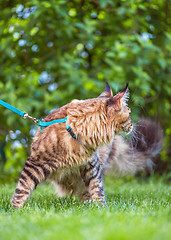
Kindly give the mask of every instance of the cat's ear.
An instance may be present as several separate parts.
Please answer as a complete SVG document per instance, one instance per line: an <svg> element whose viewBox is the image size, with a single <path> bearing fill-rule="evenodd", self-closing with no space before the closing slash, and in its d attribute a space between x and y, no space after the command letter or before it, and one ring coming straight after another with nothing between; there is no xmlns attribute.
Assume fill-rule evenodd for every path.
<svg viewBox="0 0 171 240"><path fill-rule="evenodd" d="M126 103L128 101L129 97L128 83L126 83L126 87L124 89L114 96L116 99L120 100L121 103L124 103L122 102Z"/></svg>
<svg viewBox="0 0 171 240"><path fill-rule="evenodd" d="M104 91L98 96L98 98L107 97L112 97L113 95L112 89L111 88L108 82L106 82L106 86Z"/></svg>
<svg viewBox="0 0 171 240"><path fill-rule="evenodd" d="M109 99L108 99L107 103L108 107L110 105L115 105L116 109L121 109L122 105L122 103L125 103L126 105L127 100L128 102L129 96L128 83L127 83L125 88L114 96Z"/></svg>

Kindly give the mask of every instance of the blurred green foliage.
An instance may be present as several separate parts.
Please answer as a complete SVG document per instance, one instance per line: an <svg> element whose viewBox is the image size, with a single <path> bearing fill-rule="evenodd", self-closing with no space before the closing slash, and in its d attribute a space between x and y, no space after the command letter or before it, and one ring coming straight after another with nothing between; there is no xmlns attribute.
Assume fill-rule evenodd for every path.
<svg viewBox="0 0 171 240"><path fill-rule="evenodd" d="M74 98L82 99L98 96L104 88L104 82L108 81L115 92L124 87L126 82L129 82L131 97L130 105L134 122L141 116L152 118L160 122L165 132L166 136L162 153L162 159L168 162L171 140L171 13L170 0L114 0L51 0L45 1L31 0L27 1L3 0L0 3L0 83L0 99L1 99L35 117L40 118L46 115L51 110L65 104ZM24 120L8 110L0 107L0 154L1 166L9 176L16 175L25 161L28 154L31 137L35 133L35 128L29 120Z"/></svg>

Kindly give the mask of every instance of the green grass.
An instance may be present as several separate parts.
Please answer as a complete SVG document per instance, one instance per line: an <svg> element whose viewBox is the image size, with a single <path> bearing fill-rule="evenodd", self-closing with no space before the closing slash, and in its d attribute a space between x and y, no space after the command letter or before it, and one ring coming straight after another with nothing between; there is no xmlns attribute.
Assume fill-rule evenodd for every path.
<svg viewBox="0 0 171 240"><path fill-rule="evenodd" d="M108 207L104 208L92 204L82 205L77 198L57 198L51 185L40 185L33 193L31 197L27 202L24 208L18 210L14 209L10 206L10 200L15 188L15 184L1 186L0 195L0 239L17 240L38 239L42 240L47 239L60 239L64 240L72 239L77 240L88 239L99 240L103 239L107 240L116 239L144 240L171 239L171 222L170 193L171 187L158 178L153 178L146 181L141 181L131 178L126 180L120 179L113 179L109 177L105 180L106 195Z"/></svg>

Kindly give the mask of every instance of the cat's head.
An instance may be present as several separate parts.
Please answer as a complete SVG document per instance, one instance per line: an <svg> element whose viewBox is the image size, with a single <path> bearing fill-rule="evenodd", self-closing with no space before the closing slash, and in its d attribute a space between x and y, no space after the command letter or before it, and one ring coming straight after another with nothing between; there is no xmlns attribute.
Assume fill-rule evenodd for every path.
<svg viewBox="0 0 171 240"><path fill-rule="evenodd" d="M130 113L131 111L127 104L127 102L129 98L128 83L125 88L114 96L113 95L112 90L108 83L106 83L106 87L104 91L100 94L99 98L106 98L106 103L107 119L109 119L109 123L110 122L115 124L116 133L120 132L118 131L123 131L127 133L129 133L132 131L133 127L133 123L131 119Z"/></svg>
<svg viewBox="0 0 171 240"><path fill-rule="evenodd" d="M69 104L67 106L67 114L68 118L67 123L77 135L77 132L81 138L86 140L91 145L97 146L102 143L106 143L111 141L114 135L120 133L118 132L123 131L127 133L131 132L133 127L133 123L130 116L130 110L127 105L128 95L128 84L126 88L114 96L110 87L108 83L106 83L106 87L104 91L100 94L101 95L97 98L82 100L74 100Z"/></svg>

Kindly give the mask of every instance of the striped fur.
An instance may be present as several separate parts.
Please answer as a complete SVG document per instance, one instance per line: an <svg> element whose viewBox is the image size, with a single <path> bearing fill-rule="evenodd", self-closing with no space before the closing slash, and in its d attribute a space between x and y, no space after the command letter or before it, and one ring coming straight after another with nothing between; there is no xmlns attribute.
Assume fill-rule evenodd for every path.
<svg viewBox="0 0 171 240"><path fill-rule="evenodd" d="M51 125L40 132L40 128L37 132L31 147L31 153L25 164L24 168L22 172L15 192L11 202L14 207L22 207L29 196L39 183L45 180L62 184L66 177L68 180L67 184L71 187L66 186L67 192L75 191L74 182L78 180L82 186L80 197L88 193L93 201L96 200L105 205L102 177L102 173L99 160L94 160L93 154L99 146L110 143L114 136L120 131L130 132L132 130L133 124L130 117L130 110L122 99L127 90L127 86L125 89L114 96L107 97L102 95L98 98L83 100L74 100L70 103L54 111L45 118L44 121L50 121L61 118L68 117L67 123L76 135L76 140L68 133L64 122Z"/></svg>

